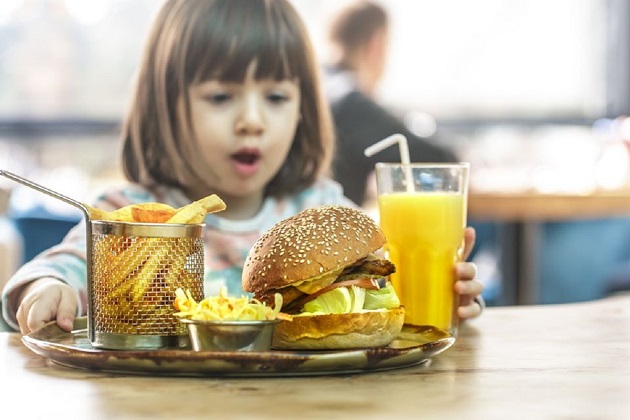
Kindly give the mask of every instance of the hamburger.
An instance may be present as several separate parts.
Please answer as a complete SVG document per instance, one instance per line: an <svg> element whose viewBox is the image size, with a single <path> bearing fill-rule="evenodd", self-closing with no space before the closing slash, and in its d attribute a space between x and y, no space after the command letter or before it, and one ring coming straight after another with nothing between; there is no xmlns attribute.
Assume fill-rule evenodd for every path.
<svg viewBox="0 0 630 420"><path fill-rule="evenodd" d="M375 252L385 244L386 238L376 223L365 213L346 206L321 206L305 210L274 225L258 240L248 254L244 266L242 282L243 289L262 302L273 304L275 294L280 293L283 301L282 311L292 315L292 321L282 321L275 327L272 347L286 349L341 349L382 346L390 343L403 328L404 310L387 276L396 271L392 262L376 256Z"/></svg>

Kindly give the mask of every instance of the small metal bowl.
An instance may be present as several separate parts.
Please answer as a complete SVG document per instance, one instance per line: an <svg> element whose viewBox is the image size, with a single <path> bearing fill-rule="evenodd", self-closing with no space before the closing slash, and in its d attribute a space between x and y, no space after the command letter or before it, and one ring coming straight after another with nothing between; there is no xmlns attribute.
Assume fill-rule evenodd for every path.
<svg viewBox="0 0 630 420"><path fill-rule="evenodd" d="M194 351L266 351L270 350L275 324L281 320L243 321L210 321L183 318L179 320L187 326L192 347Z"/></svg>

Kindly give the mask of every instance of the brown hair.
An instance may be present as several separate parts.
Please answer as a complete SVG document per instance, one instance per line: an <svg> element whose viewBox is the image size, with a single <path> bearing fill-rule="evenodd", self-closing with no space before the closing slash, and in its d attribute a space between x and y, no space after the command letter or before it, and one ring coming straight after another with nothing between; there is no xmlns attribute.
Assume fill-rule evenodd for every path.
<svg viewBox="0 0 630 420"><path fill-rule="evenodd" d="M146 45L130 109L123 128L123 169L128 179L145 185L162 184L185 188L196 182L204 183L203 162L198 162L197 146L191 129L188 89L190 85L212 78L235 82L244 80L247 67L253 60L257 59L256 78L273 78L277 80L298 79L301 93L300 113L301 117L290 151L284 164L267 186L265 195L280 196L297 192L312 184L317 177L329 169L334 140L331 116L320 87L319 72L314 51L303 22L291 4L285 0L168 0L156 17Z"/></svg>
<svg viewBox="0 0 630 420"><path fill-rule="evenodd" d="M349 65L348 60L351 56L366 44L377 30L388 27L388 15L384 8L375 3L367 1L358 1L346 7L338 13L331 23L329 30L329 39L340 51L340 64L345 65Z"/></svg>

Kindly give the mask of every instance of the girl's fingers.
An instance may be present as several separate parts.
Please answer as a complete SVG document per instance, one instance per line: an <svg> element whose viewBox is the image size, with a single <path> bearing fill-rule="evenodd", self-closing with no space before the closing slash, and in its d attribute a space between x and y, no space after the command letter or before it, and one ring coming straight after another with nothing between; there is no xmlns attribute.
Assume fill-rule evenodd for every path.
<svg viewBox="0 0 630 420"><path fill-rule="evenodd" d="M474 246L476 238L476 233L473 227L467 227L464 232L464 242L463 261L467 260Z"/></svg>
<svg viewBox="0 0 630 420"><path fill-rule="evenodd" d="M455 291L460 295L476 296L482 293L483 289L483 284L477 280L458 280L455 284Z"/></svg>
<svg viewBox="0 0 630 420"><path fill-rule="evenodd" d="M56 321L61 329L69 332L72 331L74 325L74 321L78 305L76 297L72 289L68 286L62 291L61 300L58 307Z"/></svg>
<svg viewBox="0 0 630 420"><path fill-rule="evenodd" d="M483 308L483 304L480 295L483 289L482 283L476 280L458 280L455 284L455 290L459 295L459 299L458 316L462 319L469 319L480 315Z"/></svg>
<svg viewBox="0 0 630 420"><path fill-rule="evenodd" d="M462 319L468 319L476 317L480 315L483 309L481 304L474 300L471 303L465 306L460 306L458 309L458 316Z"/></svg>
<svg viewBox="0 0 630 420"><path fill-rule="evenodd" d="M483 309L483 304L480 299L480 295L483 290L483 284L476 279L477 273L477 266L472 262L461 262L456 264L456 275L458 280L455 284L455 291L460 295L460 305L458 308L458 315L462 320L476 317L480 315ZM476 235L474 228L466 227L464 234L464 246L463 255L464 261L468 259L475 243Z"/></svg>
<svg viewBox="0 0 630 420"><path fill-rule="evenodd" d="M456 269L456 275L457 279L462 280L472 280L476 278L477 274L477 267L474 263L466 262L461 262L456 264L455 271Z"/></svg>
<svg viewBox="0 0 630 420"><path fill-rule="evenodd" d="M34 282L27 287L21 301L16 313L16 317L22 334L27 334L41 327L52 320L57 320L61 328L67 331L71 331L74 318L78 305L77 298L72 288L66 284L56 279L43 278Z"/></svg>

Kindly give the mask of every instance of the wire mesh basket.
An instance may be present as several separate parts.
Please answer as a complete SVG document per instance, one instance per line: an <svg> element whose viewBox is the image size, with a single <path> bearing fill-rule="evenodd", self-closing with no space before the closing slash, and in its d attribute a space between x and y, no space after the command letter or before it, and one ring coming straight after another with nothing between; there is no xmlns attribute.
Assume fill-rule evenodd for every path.
<svg viewBox="0 0 630 420"><path fill-rule="evenodd" d="M91 274L90 294L91 298L88 324L93 332L91 338L93 346L117 349L136 349L187 346L187 330L174 315L173 302L176 288L188 289L197 301L203 299L204 247L203 238L203 225L153 224L91 221L91 235L88 246L91 250L91 256L88 262L88 270Z"/></svg>
<svg viewBox="0 0 630 420"><path fill-rule="evenodd" d="M175 290L179 287L190 292L196 301L203 300L204 260L203 224L135 223L91 220L89 211L84 204L5 170L0 170L0 175L65 202L80 209L84 213L86 230L86 265L88 308L88 336L93 347L127 350L190 346L187 328L174 315Z"/></svg>

